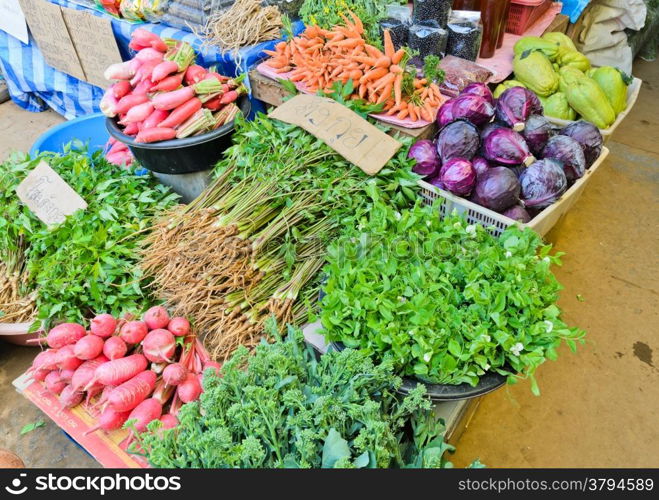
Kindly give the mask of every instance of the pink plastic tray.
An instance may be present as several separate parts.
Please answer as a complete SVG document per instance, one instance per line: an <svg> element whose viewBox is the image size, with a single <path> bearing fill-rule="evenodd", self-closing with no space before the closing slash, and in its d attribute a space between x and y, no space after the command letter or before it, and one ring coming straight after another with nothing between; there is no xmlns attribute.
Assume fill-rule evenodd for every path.
<svg viewBox="0 0 659 500"><path fill-rule="evenodd" d="M430 122L422 120L413 121L409 119L400 120L394 116L390 116L383 113L369 115L383 122L405 128L413 129L420 128L430 125ZM278 79L289 80L290 73L278 73L264 62L256 67L257 72L264 76L274 80L280 80ZM301 92L308 94L310 93L304 84L300 82L295 82L296 88ZM443 100L434 111L434 115L436 116L436 112L443 103Z"/></svg>

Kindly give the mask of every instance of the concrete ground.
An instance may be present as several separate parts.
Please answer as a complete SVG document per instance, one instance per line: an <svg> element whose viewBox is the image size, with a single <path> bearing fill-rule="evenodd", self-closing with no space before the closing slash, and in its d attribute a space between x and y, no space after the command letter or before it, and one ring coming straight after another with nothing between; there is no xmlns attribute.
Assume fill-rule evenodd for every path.
<svg viewBox="0 0 659 500"><path fill-rule="evenodd" d="M575 207L546 238L564 253L564 266L554 271L565 288L560 302L567 322L586 329L589 341L574 354L562 348L558 361L545 363L537 373L542 395L534 398L527 383L507 387L483 398L478 410L463 435L453 459L456 466L465 466L477 457L490 467L659 467L659 362L657 334L659 330L659 138L659 62L636 62L635 75L645 80L638 103L608 145L612 152ZM29 467L95 467L97 463L63 435L56 426L35 407L15 392L10 382L27 368L36 350L0 344L0 448L9 448L21 456ZM0 160L12 149L28 150L35 138L62 118L52 112L34 114L22 111L12 103L0 104ZM46 425L20 437L19 431L25 424L42 420Z"/></svg>

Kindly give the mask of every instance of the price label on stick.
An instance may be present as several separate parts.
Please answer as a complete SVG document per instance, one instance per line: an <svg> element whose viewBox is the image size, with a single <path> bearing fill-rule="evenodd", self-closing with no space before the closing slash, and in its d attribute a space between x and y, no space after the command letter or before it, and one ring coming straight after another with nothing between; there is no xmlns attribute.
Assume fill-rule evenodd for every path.
<svg viewBox="0 0 659 500"><path fill-rule="evenodd" d="M276 119L299 126L324 142L347 160L353 163L370 175L376 175L398 150L403 145L383 132L355 113L334 100L313 95L299 94L272 111L269 116Z"/></svg>
<svg viewBox="0 0 659 500"><path fill-rule="evenodd" d="M57 224L63 222L67 216L80 209L87 209L87 203L46 163L41 161L16 188L17 195L22 202L26 204L37 217L48 225Z"/></svg>

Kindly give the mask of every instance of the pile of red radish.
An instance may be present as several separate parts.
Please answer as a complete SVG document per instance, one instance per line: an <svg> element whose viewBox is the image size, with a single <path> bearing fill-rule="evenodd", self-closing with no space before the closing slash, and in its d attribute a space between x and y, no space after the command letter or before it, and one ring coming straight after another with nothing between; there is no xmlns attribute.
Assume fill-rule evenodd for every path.
<svg viewBox="0 0 659 500"><path fill-rule="evenodd" d="M232 79L194 64L196 56L193 48L188 43L171 39L163 39L145 29L139 28L133 31L129 47L137 52L131 60L109 66L105 73L106 79L116 81L105 92L100 105L102 112L110 118L118 117L118 121L126 135L135 137L136 142L148 143L188 137L205 133L232 121L240 110L235 102L241 94L246 93L246 88L241 84L242 78ZM119 153L117 149L107 154Z"/></svg>
<svg viewBox="0 0 659 500"><path fill-rule="evenodd" d="M176 416L182 404L197 400L203 391L201 383L204 369L219 369L219 365L211 360L202 344L190 330L190 323L183 317L171 318L164 307L156 306L148 310L140 322L128 317L118 320L109 314L100 314L91 321L88 332L78 323L63 323L51 329L41 341L50 347L36 356L28 372L34 380L42 382L47 392L59 395L59 400L65 408L71 408L84 402L91 413L98 413L98 424L86 433L98 430L109 431L121 428L126 421L134 419L134 429L142 432L151 421L159 419L166 430L179 424Z"/></svg>

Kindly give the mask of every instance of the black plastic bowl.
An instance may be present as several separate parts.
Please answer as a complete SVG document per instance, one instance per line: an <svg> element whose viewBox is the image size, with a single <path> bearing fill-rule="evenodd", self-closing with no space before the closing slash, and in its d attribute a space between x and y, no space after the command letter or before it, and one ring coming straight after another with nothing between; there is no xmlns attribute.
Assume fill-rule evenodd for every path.
<svg viewBox="0 0 659 500"><path fill-rule="evenodd" d="M198 136L151 143L136 143L134 138L122 133L114 118L106 118L106 124L107 130L112 137L127 145L135 157L143 167L155 172L166 174L185 174L208 170L214 166L227 148L231 146L234 123L229 123L213 131ZM251 110L251 104L247 96L243 96L238 103L240 109L244 116L248 116Z"/></svg>
<svg viewBox="0 0 659 500"><path fill-rule="evenodd" d="M403 382L397 392L406 395L419 384L425 385L428 397L435 402L465 400L481 396L502 387L507 382L507 377L493 372L489 372L480 377L478 384L475 386L465 383L456 385L428 383L418 378L408 377L403 377ZM339 342L332 342L330 345L333 350L340 351L346 349L345 345Z"/></svg>

